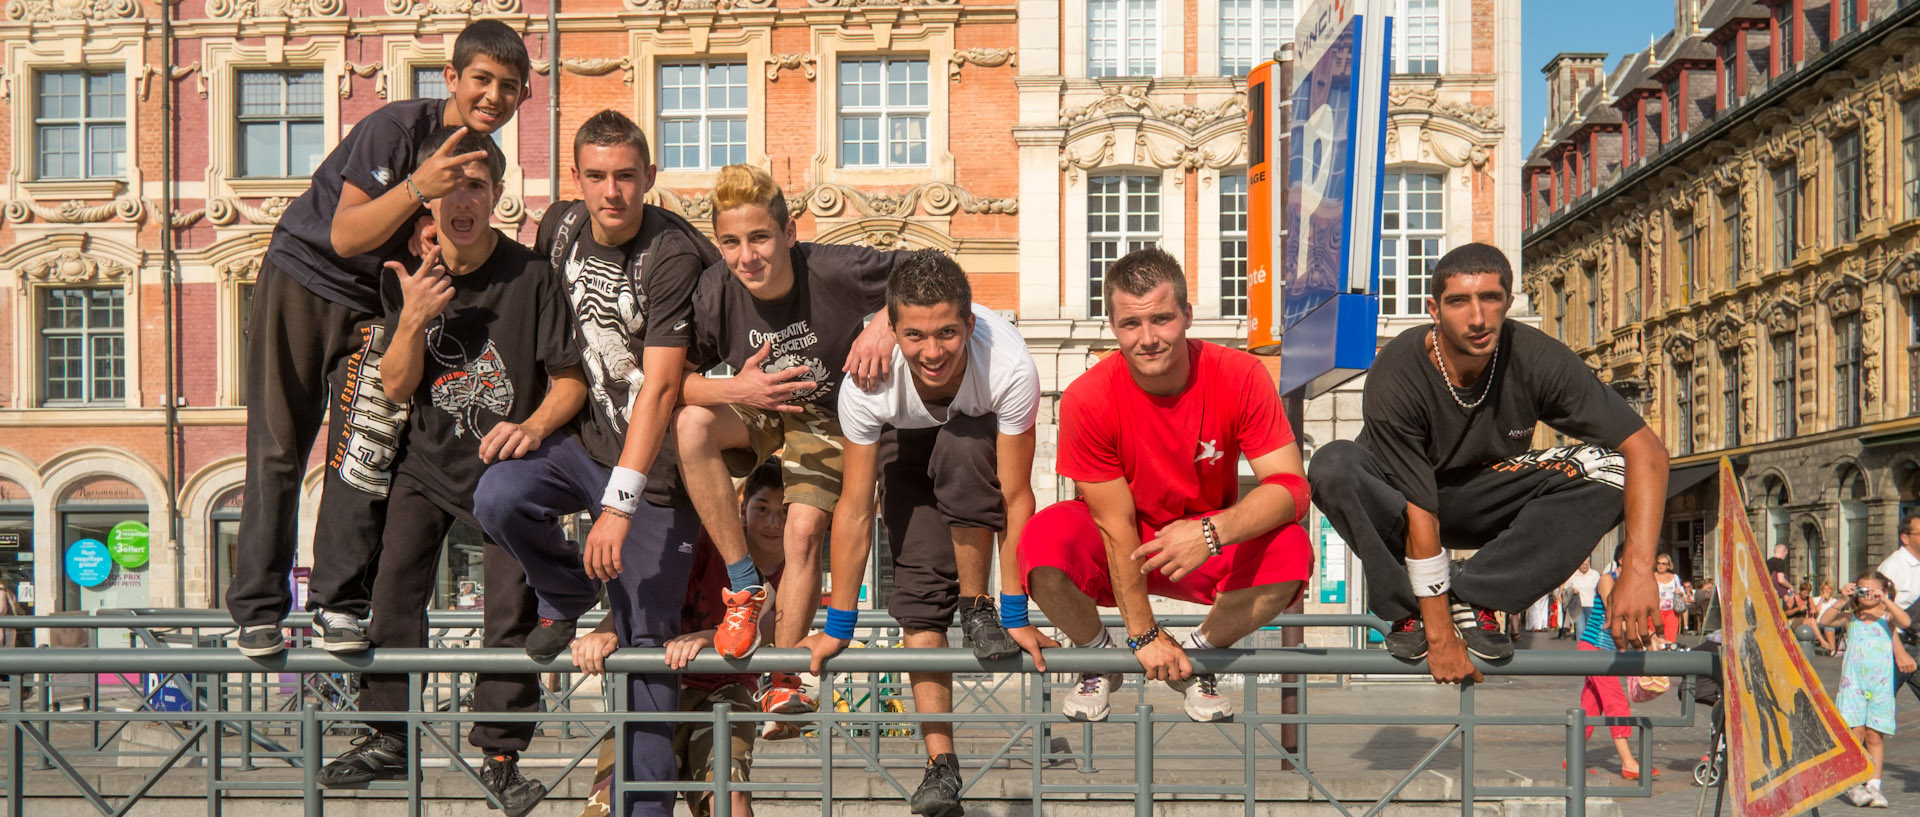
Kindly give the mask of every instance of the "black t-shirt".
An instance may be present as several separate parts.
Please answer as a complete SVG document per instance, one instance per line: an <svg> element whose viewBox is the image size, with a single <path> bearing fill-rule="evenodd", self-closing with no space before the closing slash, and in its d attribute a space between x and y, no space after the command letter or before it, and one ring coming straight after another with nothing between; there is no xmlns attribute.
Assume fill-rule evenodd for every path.
<svg viewBox="0 0 1920 817"><path fill-rule="evenodd" d="M1431 362L1430 325L1409 328L1385 346L1367 375L1363 399L1364 427L1356 440L1372 454L1392 485L1420 508L1437 513L1439 487L1458 486L1489 464L1528 452L1536 423L1545 423L1556 431L1592 444L1615 449L1645 423L1617 392L1600 382L1577 354L1538 330L1510 319L1504 324L1493 365L1460 395L1470 403L1485 388L1490 390L1475 410L1466 410L1457 402L1437 367Z"/></svg>
<svg viewBox="0 0 1920 817"><path fill-rule="evenodd" d="M580 354L558 278L550 274L545 259L496 230L497 246L484 265L470 273L453 277L454 295L444 312L427 328L421 381L413 396L405 440L396 470L417 481L449 510L471 511L473 493L486 466L479 458L479 442L498 422L525 422L546 395L550 374L580 365ZM387 337L392 337L399 321L403 298L396 277L388 271L381 287Z"/></svg>
<svg viewBox="0 0 1920 817"><path fill-rule="evenodd" d="M382 309L381 281L383 261L406 258L406 244L413 232L410 224L395 231L374 251L345 259L334 252L331 234L344 183L350 183L375 199L399 185L416 169L415 156L424 138L443 125L445 99L421 99L389 103L365 117L347 133L314 173L309 189L290 204L275 227L266 258L319 297L375 315Z"/></svg>
<svg viewBox="0 0 1920 817"><path fill-rule="evenodd" d="M864 330L863 319L885 307L886 280L906 251L885 252L858 246L801 243L791 249L794 284L787 296L775 301L757 301L722 262L707 269L695 294L696 363L702 370L723 362L737 370L766 342L772 347L762 369L772 372L803 365L815 387L795 394L794 403L814 403L831 415L837 410L837 391L853 341Z"/></svg>
<svg viewBox="0 0 1920 817"><path fill-rule="evenodd" d="M631 415L631 401L645 378L642 366L645 347L689 348L693 338L693 292L704 268L719 260L719 253L699 230L676 213L647 204L639 233L622 247L607 247L593 239L587 211L575 202L561 202L543 218L536 244L542 256L550 259L561 222L572 214L571 247L562 247L560 272L578 338L589 389L588 408L577 416L574 431L589 455L609 469L619 463ZM669 427L648 476L647 500L668 507L685 498L680 486L676 446Z"/></svg>

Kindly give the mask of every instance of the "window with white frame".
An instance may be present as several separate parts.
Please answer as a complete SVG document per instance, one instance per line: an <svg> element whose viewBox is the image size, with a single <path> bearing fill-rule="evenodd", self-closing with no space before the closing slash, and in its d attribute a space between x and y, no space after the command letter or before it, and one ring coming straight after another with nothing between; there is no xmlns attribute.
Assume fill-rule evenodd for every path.
<svg viewBox="0 0 1920 817"><path fill-rule="evenodd" d="M1381 312L1383 316L1417 316L1424 313L1429 273L1442 254L1445 237L1445 212L1443 175L1395 171L1386 174L1383 185L1381 224Z"/></svg>
<svg viewBox="0 0 1920 817"><path fill-rule="evenodd" d="M1864 186L1864 174L1861 150L1861 131L1857 128L1833 140L1834 184L1833 210L1834 216L1834 239L1836 243L1849 243L1855 240L1860 230L1862 203L1861 191Z"/></svg>
<svg viewBox="0 0 1920 817"><path fill-rule="evenodd" d="M1835 384L1834 427L1840 428L1858 425L1862 422L1864 403L1864 346L1862 336L1863 318L1858 312L1840 317L1834 324L1835 362Z"/></svg>
<svg viewBox="0 0 1920 817"><path fill-rule="evenodd" d="M37 178L45 179L119 178L125 174L127 145L125 73L64 71L39 73L36 80L35 133L39 155Z"/></svg>
<svg viewBox="0 0 1920 817"><path fill-rule="evenodd" d="M1089 177L1088 199L1088 318L1102 318L1107 315L1103 287L1106 268L1127 253L1157 245L1161 237L1161 179L1156 175L1124 173Z"/></svg>
<svg viewBox="0 0 1920 817"><path fill-rule="evenodd" d="M1219 25L1220 37L1220 73L1225 76L1246 76L1255 65L1272 57L1282 43L1294 39L1295 0L1221 0Z"/></svg>
<svg viewBox="0 0 1920 817"><path fill-rule="evenodd" d="M1904 168L1903 186L1907 218L1920 217L1920 98L1903 102L1901 112L1902 130L1902 153Z"/></svg>
<svg viewBox="0 0 1920 817"><path fill-rule="evenodd" d="M926 58L870 58L841 60L839 74L839 118L841 167L926 167L928 160L929 84Z"/></svg>
<svg viewBox="0 0 1920 817"><path fill-rule="evenodd" d="M659 70L659 101L660 167L666 170L711 170L747 161L747 72L745 63L693 63L662 65Z"/></svg>
<svg viewBox="0 0 1920 817"><path fill-rule="evenodd" d="M1093 78L1115 76L1153 76L1157 74L1160 23L1158 0L1088 0L1088 76Z"/></svg>
<svg viewBox="0 0 1920 817"><path fill-rule="evenodd" d="M1220 175L1220 300L1222 317L1237 318L1248 315L1248 178L1244 169L1230 173Z"/></svg>
<svg viewBox="0 0 1920 817"><path fill-rule="evenodd" d="M1736 448L1742 444L1741 429L1741 405L1743 398L1741 360L1738 346L1721 352L1722 398L1722 448Z"/></svg>
<svg viewBox="0 0 1920 817"><path fill-rule="evenodd" d="M1801 203L1797 164L1790 162L1771 171L1773 187L1773 230L1774 268L1781 269L1791 265L1800 245L1798 220Z"/></svg>
<svg viewBox="0 0 1920 817"><path fill-rule="evenodd" d="M239 75L240 95L238 111L240 134L239 175L243 177L300 177L312 175L325 154L324 131L323 79L321 72L246 71Z"/></svg>
<svg viewBox="0 0 1920 817"><path fill-rule="evenodd" d="M1695 448L1695 383L1692 363L1676 362L1674 366L1675 410L1675 419L1677 430L1677 438L1675 442L1676 454L1683 455L1691 455Z"/></svg>
<svg viewBox="0 0 1920 817"><path fill-rule="evenodd" d="M1413 74L1440 74L1442 13L1440 0L1406 0L1401 19L1395 21L1395 27L1400 33L1400 42L1395 50L1397 72Z"/></svg>
<svg viewBox="0 0 1920 817"><path fill-rule="evenodd" d="M1778 440L1792 438L1797 432L1797 394L1798 362L1797 337L1793 331L1772 334L1771 341L1773 369L1772 374L1772 389L1774 424L1774 439Z"/></svg>
<svg viewBox="0 0 1920 817"><path fill-rule="evenodd" d="M417 65L412 67L413 99L444 99L450 96L445 80L443 66L429 66Z"/></svg>
<svg viewBox="0 0 1920 817"><path fill-rule="evenodd" d="M45 290L41 304L42 398L43 405L83 405L123 401L125 397L125 291L118 288L62 288Z"/></svg>

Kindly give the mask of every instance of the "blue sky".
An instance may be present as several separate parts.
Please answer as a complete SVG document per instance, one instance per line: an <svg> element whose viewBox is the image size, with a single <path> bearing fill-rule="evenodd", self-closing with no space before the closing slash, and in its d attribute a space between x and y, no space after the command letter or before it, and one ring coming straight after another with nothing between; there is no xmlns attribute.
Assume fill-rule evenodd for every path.
<svg viewBox="0 0 1920 817"><path fill-rule="evenodd" d="M1622 55L1646 47L1650 36L1658 37L1673 29L1674 0L1604 0L1598 3L1572 2L1568 0L1523 0L1522 19L1523 154L1530 151L1540 136L1547 109L1547 86L1540 70L1559 52L1607 52L1607 68L1611 70Z"/></svg>

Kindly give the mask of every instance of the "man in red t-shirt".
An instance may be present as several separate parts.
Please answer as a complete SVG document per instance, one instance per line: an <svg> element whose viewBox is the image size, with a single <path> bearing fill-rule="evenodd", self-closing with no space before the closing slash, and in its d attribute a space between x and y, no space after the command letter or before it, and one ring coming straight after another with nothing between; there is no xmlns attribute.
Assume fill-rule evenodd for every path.
<svg viewBox="0 0 1920 817"><path fill-rule="evenodd" d="M1074 645L1102 647L1112 643L1098 619L1098 607L1119 607L1131 647L1148 675L1183 693L1188 716L1202 722L1231 718L1231 703L1219 695L1212 674L1195 675L1184 650L1231 646L1295 603L1313 561L1306 533L1296 524L1310 505L1302 460L1270 376L1260 361L1244 352L1185 337L1193 319L1183 273L1176 259L1156 248L1133 252L1115 262L1104 277L1109 322L1120 348L1067 387L1060 410L1058 473L1075 480L1081 498L1052 505L1032 518L1019 546L1019 569L1032 598ZM1063 712L1070 720L1104 720L1119 674L1085 674L1064 701ZM1155 624L1148 594L1215 606L1201 625L1178 642ZM1238 463L1244 453L1261 485L1239 500Z"/></svg>

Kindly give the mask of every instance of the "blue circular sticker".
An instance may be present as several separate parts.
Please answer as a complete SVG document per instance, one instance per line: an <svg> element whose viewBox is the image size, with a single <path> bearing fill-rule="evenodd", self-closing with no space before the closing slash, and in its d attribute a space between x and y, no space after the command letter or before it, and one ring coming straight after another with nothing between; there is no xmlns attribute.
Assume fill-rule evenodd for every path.
<svg viewBox="0 0 1920 817"><path fill-rule="evenodd" d="M105 582L111 573L114 564L107 546L99 540L89 538L75 541L66 552L66 571L69 578L82 587L95 587Z"/></svg>

